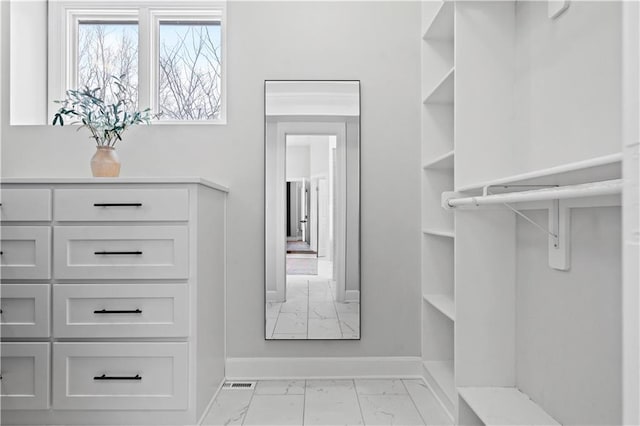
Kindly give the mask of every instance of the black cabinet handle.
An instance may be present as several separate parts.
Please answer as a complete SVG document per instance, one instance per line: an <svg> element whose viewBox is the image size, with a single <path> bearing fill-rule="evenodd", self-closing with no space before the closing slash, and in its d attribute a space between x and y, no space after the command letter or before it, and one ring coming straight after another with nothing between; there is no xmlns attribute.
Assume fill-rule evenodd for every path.
<svg viewBox="0 0 640 426"><path fill-rule="evenodd" d="M109 310L104 309L100 310L94 310L94 314L142 314L142 310L138 309L132 310Z"/></svg>
<svg viewBox="0 0 640 426"><path fill-rule="evenodd" d="M142 203L94 203L93 205L96 207L142 207Z"/></svg>
<svg viewBox="0 0 640 426"><path fill-rule="evenodd" d="M0 256L2 256L4 254L3 251L0 251Z"/></svg>
<svg viewBox="0 0 640 426"><path fill-rule="evenodd" d="M93 253L95 254L93 255L141 255L144 253L141 251L97 251Z"/></svg>
<svg viewBox="0 0 640 426"><path fill-rule="evenodd" d="M142 378L138 373L134 376L106 376L106 374L102 374L101 376L96 376L92 379L98 381L120 380L133 380L138 381L142 380Z"/></svg>

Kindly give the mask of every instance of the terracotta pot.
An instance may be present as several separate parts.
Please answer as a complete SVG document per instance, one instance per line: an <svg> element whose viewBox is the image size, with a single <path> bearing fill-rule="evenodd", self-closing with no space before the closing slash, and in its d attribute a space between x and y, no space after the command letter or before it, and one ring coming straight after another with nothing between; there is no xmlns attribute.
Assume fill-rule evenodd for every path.
<svg viewBox="0 0 640 426"><path fill-rule="evenodd" d="M114 147L102 146L97 146L97 150L91 160L91 169L94 177L118 177L120 172L121 163Z"/></svg>

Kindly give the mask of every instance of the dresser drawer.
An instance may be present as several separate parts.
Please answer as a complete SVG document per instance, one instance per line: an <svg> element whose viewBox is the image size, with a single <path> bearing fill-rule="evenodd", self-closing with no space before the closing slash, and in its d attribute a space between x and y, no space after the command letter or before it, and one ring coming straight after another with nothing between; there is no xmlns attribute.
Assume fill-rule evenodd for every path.
<svg viewBox="0 0 640 426"><path fill-rule="evenodd" d="M54 286L54 334L58 337L75 337L80 338L99 337L103 338L114 337L187 337L189 333L188 285L184 284L59 284Z"/></svg>
<svg viewBox="0 0 640 426"><path fill-rule="evenodd" d="M51 228L44 226L4 226L0 231L0 271L2 279L50 279L50 258Z"/></svg>
<svg viewBox="0 0 640 426"><path fill-rule="evenodd" d="M45 338L50 336L49 327L49 284L1 284L0 289L0 328L2 338Z"/></svg>
<svg viewBox="0 0 640 426"><path fill-rule="evenodd" d="M49 343L2 343L1 354L1 372L0 389L2 410L29 409L47 409L49 405Z"/></svg>
<svg viewBox="0 0 640 426"><path fill-rule="evenodd" d="M54 192L54 217L56 221L188 221L189 198L188 189L94 189L59 189Z"/></svg>
<svg viewBox="0 0 640 426"><path fill-rule="evenodd" d="M53 362L53 404L55 409L85 410L89 409L106 410L128 409L133 410L169 410L186 409L188 400L188 350L187 343L55 343Z"/></svg>
<svg viewBox="0 0 640 426"><path fill-rule="evenodd" d="M51 221L51 191L48 189L1 189L0 194L1 205L0 208L0 221Z"/></svg>
<svg viewBox="0 0 640 426"><path fill-rule="evenodd" d="M68 226L54 227L54 254L55 278L63 279L188 279L188 226Z"/></svg>

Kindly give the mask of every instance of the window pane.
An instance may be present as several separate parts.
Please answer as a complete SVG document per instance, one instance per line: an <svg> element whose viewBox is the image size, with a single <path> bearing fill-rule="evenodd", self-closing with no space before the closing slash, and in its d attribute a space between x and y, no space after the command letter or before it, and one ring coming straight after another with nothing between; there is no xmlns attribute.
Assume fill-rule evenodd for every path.
<svg viewBox="0 0 640 426"><path fill-rule="evenodd" d="M133 107L137 106L138 96L138 24L129 22L121 23L80 22L78 30L78 64L77 77L78 87L101 88L100 93L109 104L119 99L126 99ZM120 77L122 82L126 89L121 91L112 83L111 76Z"/></svg>
<svg viewBox="0 0 640 426"><path fill-rule="evenodd" d="M220 118L221 110L221 35L219 22L161 22L160 27L159 62L159 109L162 113L160 119L177 120L214 120Z"/></svg>

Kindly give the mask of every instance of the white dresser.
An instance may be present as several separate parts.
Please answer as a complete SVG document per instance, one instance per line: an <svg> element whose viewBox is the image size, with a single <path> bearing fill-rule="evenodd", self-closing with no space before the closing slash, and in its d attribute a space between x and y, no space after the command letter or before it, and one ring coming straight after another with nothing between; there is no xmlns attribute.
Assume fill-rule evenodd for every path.
<svg viewBox="0 0 640 426"><path fill-rule="evenodd" d="M1 412L1 424L164 425L196 425L224 377L225 237L226 188L198 178L103 178L99 179L4 179L0 194L0 236Z"/></svg>

